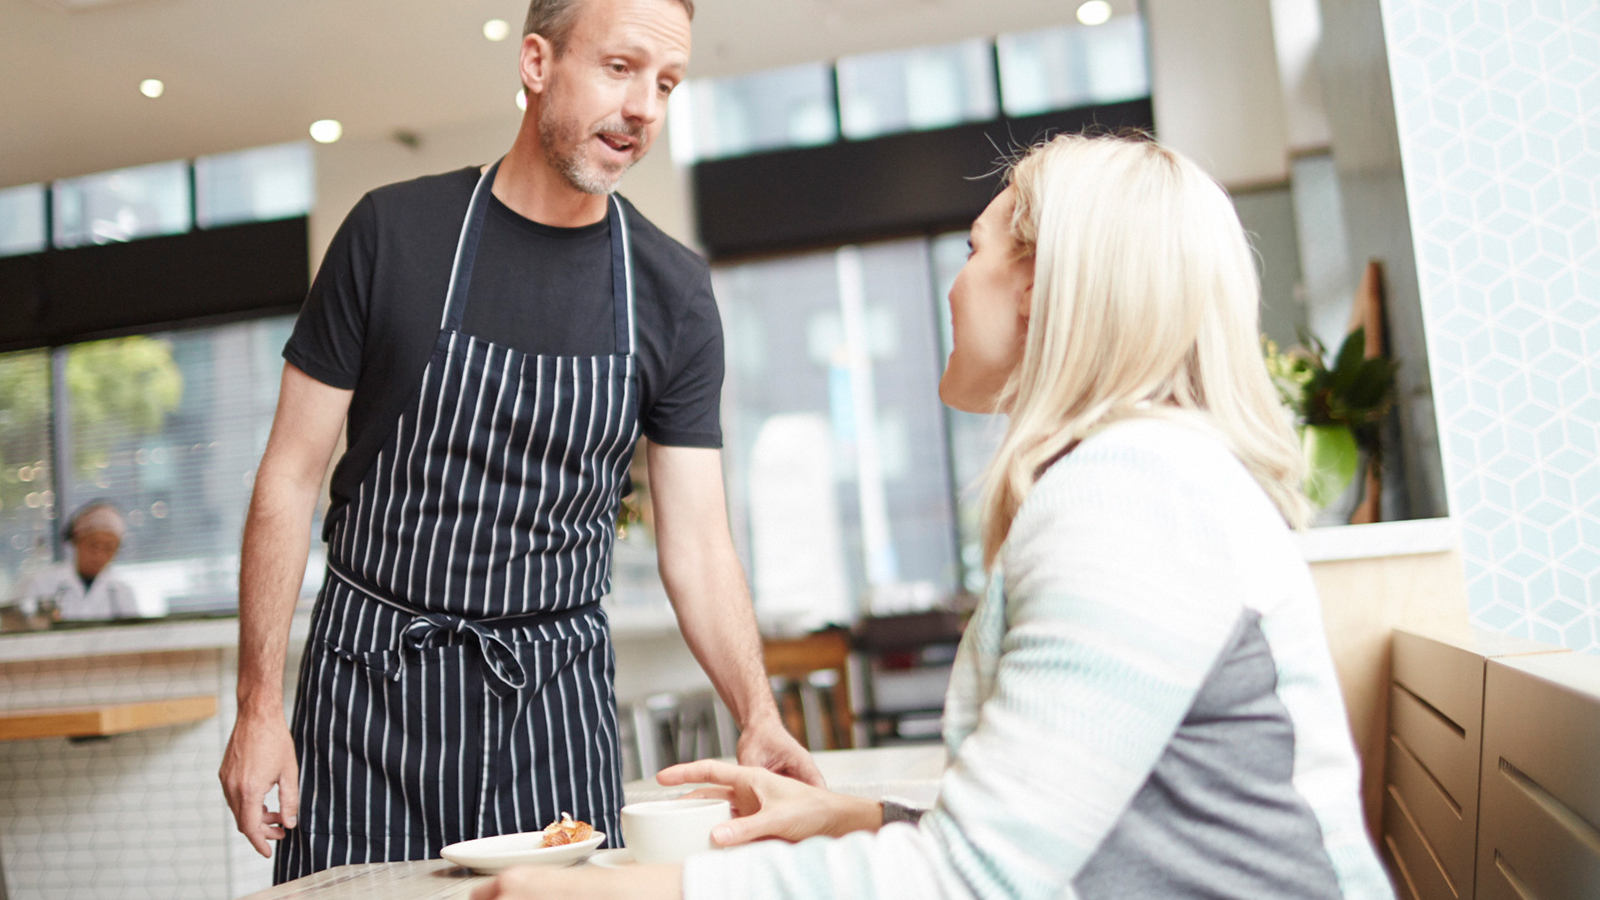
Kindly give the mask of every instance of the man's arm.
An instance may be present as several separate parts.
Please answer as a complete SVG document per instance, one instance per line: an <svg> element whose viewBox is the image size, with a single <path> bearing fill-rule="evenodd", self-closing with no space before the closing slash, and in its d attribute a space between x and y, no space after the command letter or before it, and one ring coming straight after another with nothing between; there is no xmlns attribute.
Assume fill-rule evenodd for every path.
<svg viewBox="0 0 1600 900"><path fill-rule="evenodd" d="M661 446L651 443L648 449L649 475L654 514L660 573L687 643L740 725L739 761L821 786L824 782L809 753L784 730L772 696L749 592L731 539L725 503L720 450Z"/></svg>
<svg viewBox="0 0 1600 900"><path fill-rule="evenodd" d="M239 601L240 623L237 718L219 775L238 827L261 855L270 857L268 841L282 838L285 829L296 827L299 781L294 747L283 713L283 682L290 623L305 573L313 511L353 393L324 385L290 365L285 365L273 428L256 479L243 539ZM279 790L279 813L265 808L265 796L275 784Z"/></svg>

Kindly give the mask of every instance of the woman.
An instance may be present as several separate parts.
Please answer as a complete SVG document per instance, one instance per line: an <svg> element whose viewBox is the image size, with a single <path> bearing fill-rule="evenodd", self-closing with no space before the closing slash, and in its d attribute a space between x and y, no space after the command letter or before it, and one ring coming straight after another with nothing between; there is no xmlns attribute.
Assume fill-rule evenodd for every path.
<svg viewBox="0 0 1600 900"><path fill-rule="evenodd" d="M936 805L914 825L884 823L917 815L715 762L666 769L661 783L715 782L742 815L713 835L724 846L770 836L787 839L693 857L682 867L508 873L475 897L898 898L1388 898L1394 896L1363 827L1355 758L1310 576L1289 532L1306 521L1299 455L1258 353L1258 282L1250 250L1227 195L1192 162L1153 142L1065 136L1031 151L972 229L972 254L950 294L955 342L939 392L956 409L1009 414L1008 431L987 473L984 539L992 586L965 634L947 700L944 727L951 758Z"/></svg>

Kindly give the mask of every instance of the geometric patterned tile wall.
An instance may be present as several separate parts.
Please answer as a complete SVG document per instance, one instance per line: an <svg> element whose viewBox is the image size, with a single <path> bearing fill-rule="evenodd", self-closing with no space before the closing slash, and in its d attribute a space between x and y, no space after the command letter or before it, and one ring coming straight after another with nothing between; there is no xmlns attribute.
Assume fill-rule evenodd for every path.
<svg viewBox="0 0 1600 900"><path fill-rule="evenodd" d="M1600 653L1600 2L1589 0L1381 0L1451 513L1459 523L1474 623L1495 630Z"/></svg>

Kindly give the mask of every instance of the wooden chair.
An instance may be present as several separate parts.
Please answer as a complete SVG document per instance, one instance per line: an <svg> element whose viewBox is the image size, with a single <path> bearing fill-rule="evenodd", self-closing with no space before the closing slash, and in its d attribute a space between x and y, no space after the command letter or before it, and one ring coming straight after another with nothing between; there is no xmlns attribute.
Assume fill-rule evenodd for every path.
<svg viewBox="0 0 1600 900"><path fill-rule="evenodd" d="M812 751L855 748L855 718L852 705L851 644L849 632L841 628L832 628L796 638L764 639L763 646L765 664L786 727L794 737Z"/></svg>

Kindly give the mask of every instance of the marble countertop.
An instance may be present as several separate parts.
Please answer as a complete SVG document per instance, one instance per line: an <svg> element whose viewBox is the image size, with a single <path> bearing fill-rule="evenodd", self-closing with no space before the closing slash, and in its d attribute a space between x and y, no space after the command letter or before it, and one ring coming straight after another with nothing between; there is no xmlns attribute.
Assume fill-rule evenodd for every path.
<svg viewBox="0 0 1600 900"><path fill-rule="evenodd" d="M375 896L387 900L466 900L475 886L489 879L442 860L350 865L331 869L251 895L243 900L364 900ZM852 795L915 801L923 795L930 804L945 764L945 753L941 745L821 752L814 757L831 789ZM625 796L629 802L668 798L688 791L688 787L665 788L643 779L625 785Z"/></svg>
<svg viewBox="0 0 1600 900"><path fill-rule="evenodd" d="M1295 537L1307 561L1313 563L1449 552L1459 548L1459 531L1454 520L1447 518L1416 520L1314 528L1298 533Z"/></svg>
<svg viewBox="0 0 1600 900"><path fill-rule="evenodd" d="M237 617L224 617L173 621L161 619L142 620L101 626L4 635L0 640L0 663L198 650L233 647L237 645L239 625ZM304 642L309 631L310 615L309 610L298 610L291 624L290 642Z"/></svg>
<svg viewBox="0 0 1600 900"><path fill-rule="evenodd" d="M237 643L238 621L233 616L212 619L177 621L155 619L136 623L0 636L0 663L233 647ZM1450 552L1460 547L1457 523L1447 518L1314 528L1294 536L1307 562L1314 563ZM652 640L678 632L671 608L664 603L652 605L629 604L610 610L614 637L621 640ZM309 610L298 610L291 631L291 642L303 642L309 627Z"/></svg>
<svg viewBox="0 0 1600 900"><path fill-rule="evenodd" d="M814 758L830 789L839 793L874 799L890 798L918 807L931 807L937 796L938 784L946 764L946 755L942 744L922 745L814 753ZM624 793L628 802L671 799L693 790L693 786L662 787L652 779L641 779L624 784Z"/></svg>
<svg viewBox="0 0 1600 900"><path fill-rule="evenodd" d="M226 648L237 646L239 624L237 616L221 616L215 618L175 620L157 618L36 632L22 632L0 635L0 663ZM614 638L626 640L650 640L679 633L671 609L631 609L610 612ZM290 645L303 644L309 631L310 613L308 609L299 609L291 625Z"/></svg>

